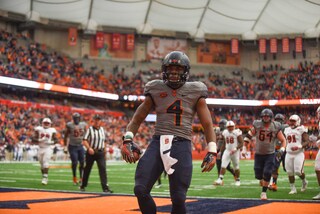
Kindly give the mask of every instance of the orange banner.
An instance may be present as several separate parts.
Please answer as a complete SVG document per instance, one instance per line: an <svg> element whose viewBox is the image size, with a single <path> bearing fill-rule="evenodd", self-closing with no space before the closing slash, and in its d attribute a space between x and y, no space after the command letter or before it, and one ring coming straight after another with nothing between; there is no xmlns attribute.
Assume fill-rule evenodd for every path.
<svg viewBox="0 0 320 214"><path fill-rule="evenodd" d="M115 50L119 50L121 47L121 35L117 33L113 33L115 34L112 34L112 49Z"/></svg>
<svg viewBox="0 0 320 214"><path fill-rule="evenodd" d="M96 48L97 48L99 49L104 47L104 33L102 32L97 32L96 35Z"/></svg>
<svg viewBox="0 0 320 214"><path fill-rule="evenodd" d="M261 54L265 54L266 52L266 39L259 39L259 53Z"/></svg>
<svg viewBox="0 0 320 214"><path fill-rule="evenodd" d="M231 53L234 54L238 54L239 52L239 43L238 39L231 39Z"/></svg>
<svg viewBox="0 0 320 214"><path fill-rule="evenodd" d="M301 53L303 49L302 41L302 37L296 37L295 40L295 51Z"/></svg>
<svg viewBox="0 0 320 214"><path fill-rule="evenodd" d="M68 44L71 46L76 46L77 44L77 29L75 28L69 28L68 40Z"/></svg>
<svg viewBox="0 0 320 214"><path fill-rule="evenodd" d="M282 52L285 53L289 53L289 38L282 38Z"/></svg>
<svg viewBox="0 0 320 214"><path fill-rule="evenodd" d="M272 38L271 40L270 38L270 53L277 53L277 39L276 38Z"/></svg>
<svg viewBox="0 0 320 214"><path fill-rule="evenodd" d="M130 51L134 50L135 39L134 34L127 34L126 37L126 50Z"/></svg>

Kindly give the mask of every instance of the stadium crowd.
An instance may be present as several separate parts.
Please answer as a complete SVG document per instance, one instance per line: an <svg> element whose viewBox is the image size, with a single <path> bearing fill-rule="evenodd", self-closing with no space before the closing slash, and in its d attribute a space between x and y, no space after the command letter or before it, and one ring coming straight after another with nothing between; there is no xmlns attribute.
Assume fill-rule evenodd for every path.
<svg viewBox="0 0 320 214"><path fill-rule="evenodd" d="M144 81L145 77L151 71L139 71L128 76L124 69L115 69L111 72L95 67L87 69L83 63L66 56L32 40L27 36L20 34L15 35L1 30L0 35L0 76L4 76L79 88L115 93L120 95L133 94L143 94ZM191 74L191 80L203 80L208 87L211 98L256 99L258 94L260 99L285 99L320 98L320 91L314 86L320 84L320 63L305 62L300 64L298 68L291 68L286 70L280 66L265 66L262 71L253 76L254 81L244 81L242 72L234 72L234 76L241 77L237 78L226 77L212 73ZM27 105L1 105L0 110L0 158L5 159L5 152L9 154L6 160L22 160L21 151L31 151L28 159L32 159L34 153L31 138L34 128L39 125L42 118L49 116L58 132L58 138L62 140L66 122L71 121L71 112L48 108L39 108ZM56 104L86 108L94 108L89 104L79 103L77 99L70 98L66 99L35 92L22 93L1 89L1 98L6 99L42 103ZM245 108L225 108L216 106L211 109L213 124L217 125L221 119L233 120L238 126L244 128L252 123L261 109ZM115 117L103 114L103 125L106 129L111 151L114 151L115 157L120 158L117 154L119 150L122 135L129 120L128 116ZM298 113L307 126L316 127L314 108L283 107L285 108L274 108L275 112L284 113L287 117L293 113ZM143 148L147 147L149 140L152 135L151 131L154 124L150 122L144 122L136 138ZM199 127L199 121L196 116L194 123L194 145L200 145L201 150L205 148L203 136ZM109 106L101 104L93 106L104 111L109 110ZM90 123L91 114L85 112L82 116L84 120ZM159 73L156 68L151 73ZM59 146L56 151L63 151ZM269 93L260 93L265 90ZM310 133L315 130L311 128ZM276 77L281 77L277 81Z"/></svg>
<svg viewBox="0 0 320 214"><path fill-rule="evenodd" d="M9 77L32 80L60 85L106 92L122 95L134 94L139 95L143 94L144 78L145 71L138 71L129 75L122 69L113 69L113 71L106 71L102 68L94 66L87 69L85 65L79 60L75 60L54 50L50 50L46 45L37 43L26 36L21 34L15 35L4 31L0 31L0 75ZM315 98L320 97L320 92L312 86L320 84L320 67L319 63L305 62L301 62L298 68L290 68L286 70L281 66L276 65L266 66L249 80L225 77L211 72L201 75L192 75L190 80L204 80L209 90L209 96L216 98L253 99L268 99L288 99ZM156 69L150 69L154 73L158 73ZM242 72L233 74L242 76ZM280 82L276 79L280 74ZM269 93L259 93L266 90ZM222 85L223 88L217 87Z"/></svg>

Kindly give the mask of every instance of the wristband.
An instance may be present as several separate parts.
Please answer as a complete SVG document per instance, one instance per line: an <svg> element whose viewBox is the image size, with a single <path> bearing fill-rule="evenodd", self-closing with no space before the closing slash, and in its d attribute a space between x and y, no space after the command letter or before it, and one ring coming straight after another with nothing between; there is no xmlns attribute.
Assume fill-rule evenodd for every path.
<svg viewBox="0 0 320 214"><path fill-rule="evenodd" d="M214 142L209 142L208 145L208 151L213 153L217 153L216 143Z"/></svg>
<svg viewBox="0 0 320 214"><path fill-rule="evenodd" d="M132 132L128 131L127 131L123 137L123 140L132 140L134 136L134 134Z"/></svg>
<svg viewBox="0 0 320 214"><path fill-rule="evenodd" d="M285 150L284 146L283 148L282 146L280 149L281 152L284 152Z"/></svg>

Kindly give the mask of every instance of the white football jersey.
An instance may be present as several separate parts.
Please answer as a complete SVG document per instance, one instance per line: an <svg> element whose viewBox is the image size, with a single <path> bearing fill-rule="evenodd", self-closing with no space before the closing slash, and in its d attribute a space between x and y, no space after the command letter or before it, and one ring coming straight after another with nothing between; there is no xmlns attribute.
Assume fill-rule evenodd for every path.
<svg viewBox="0 0 320 214"><path fill-rule="evenodd" d="M284 132L287 142L286 151L289 153L298 153L303 150L300 150L292 151L291 147L295 147L297 146L301 148L302 146L302 137L303 133L308 132L308 130L302 125L295 128L293 128L289 127L285 128Z"/></svg>
<svg viewBox="0 0 320 214"><path fill-rule="evenodd" d="M239 129L235 129L231 132L230 133L227 129L223 131L222 135L224 136L226 144L226 150L231 151L235 149L238 145L238 142L237 137L241 135L242 135L242 131Z"/></svg>
<svg viewBox="0 0 320 214"><path fill-rule="evenodd" d="M39 126L35 128L35 131L39 133L39 147L42 148L48 147L54 143L52 139L53 134L56 133L56 129L51 127L49 128L45 128L41 126Z"/></svg>

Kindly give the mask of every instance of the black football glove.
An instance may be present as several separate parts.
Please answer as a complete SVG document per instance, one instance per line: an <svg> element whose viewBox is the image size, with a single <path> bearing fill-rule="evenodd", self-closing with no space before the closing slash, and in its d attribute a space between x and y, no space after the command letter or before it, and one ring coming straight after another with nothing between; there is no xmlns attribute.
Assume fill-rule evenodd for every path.
<svg viewBox="0 0 320 214"><path fill-rule="evenodd" d="M277 162L281 162L282 158L283 155L285 151L280 149L280 150L276 152L276 160Z"/></svg>
<svg viewBox="0 0 320 214"><path fill-rule="evenodd" d="M206 156L205 156L201 165L202 171L203 172L208 172L212 170L215 165L217 156L217 154L212 152L207 152Z"/></svg>
<svg viewBox="0 0 320 214"><path fill-rule="evenodd" d="M127 132L125 136L123 136L123 145L121 149L121 153L124 160L129 163L135 163L139 158L141 153L141 149L140 148L137 144L133 142L133 134L127 134Z"/></svg>

